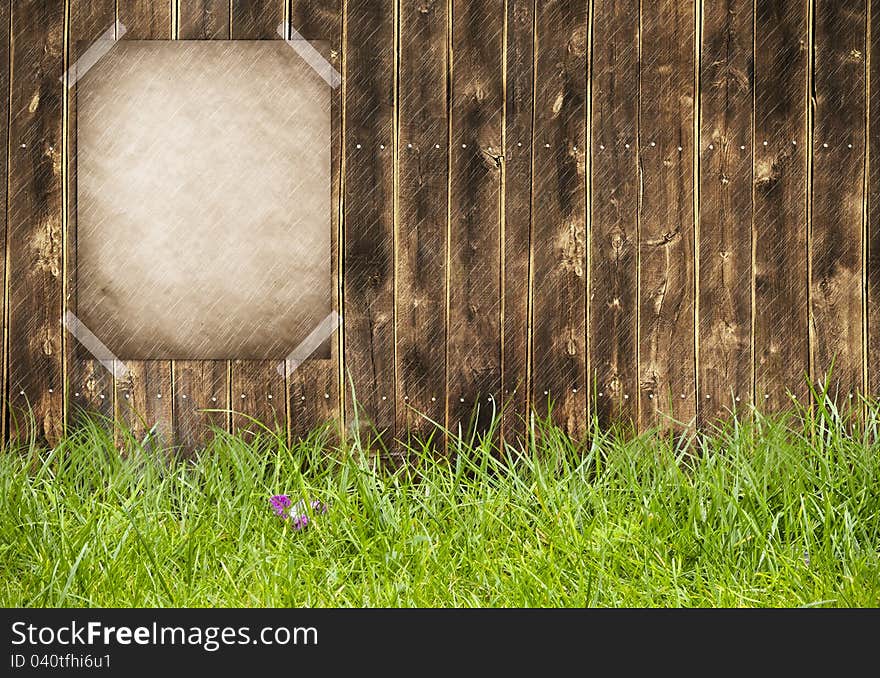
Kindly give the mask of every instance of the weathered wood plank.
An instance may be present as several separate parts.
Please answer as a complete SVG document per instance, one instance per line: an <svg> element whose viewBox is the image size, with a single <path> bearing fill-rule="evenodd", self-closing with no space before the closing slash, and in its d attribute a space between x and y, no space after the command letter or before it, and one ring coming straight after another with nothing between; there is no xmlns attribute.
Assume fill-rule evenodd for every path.
<svg viewBox="0 0 880 678"><path fill-rule="evenodd" d="M28 420L31 410L35 419L37 440L52 445L59 439L63 430L63 374L61 325L63 248L62 221L63 148L62 141L64 88L61 80L64 69L64 2L18 1L12 5L12 42L10 104L8 212L8 383L11 411L10 434L14 439L29 436Z"/></svg>
<svg viewBox="0 0 880 678"><path fill-rule="evenodd" d="M752 309L752 90L753 0L712 0L703 5L703 36L701 48L700 160L699 317L698 340L700 355L698 374L700 395L699 412L701 425L717 422L751 403L753 370L751 341Z"/></svg>
<svg viewBox="0 0 880 678"><path fill-rule="evenodd" d="M129 370L128 374L115 380L117 419L125 425L136 439L142 441L150 434L151 444L157 448L173 445L173 405L172 362L165 360L132 361L120 356ZM117 7L119 21L127 28L121 39L172 39L171 3L154 3L143 0L118 0Z"/></svg>
<svg viewBox="0 0 880 678"><path fill-rule="evenodd" d="M401 436L415 436L425 441L432 433L438 438L434 421L444 426L445 392L446 260L448 149L447 89L447 3L411 0L400 3L399 29L398 190L396 297L397 373L397 425Z"/></svg>
<svg viewBox="0 0 880 678"><path fill-rule="evenodd" d="M867 255L868 305L867 329L868 343L868 393L875 397L880 396L880 2L872 0L870 22L870 97L869 101L870 111L869 147L868 210L868 251Z"/></svg>
<svg viewBox="0 0 880 678"><path fill-rule="evenodd" d="M278 26L283 24L285 0L232 0L232 39L254 40L279 38L277 31Z"/></svg>
<svg viewBox="0 0 880 678"><path fill-rule="evenodd" d="M172 26L172 2L163 0L117 0L118 19L125 26L126 32L123 38L130 39L170 39Z"/></svg>
<svg viewBox="0 0 880 678"><path fill-rule="evenodd" d="M223 430L227 429L228 392L228 361L174 361L174 444L185 453L192 453L205 446L212 438L212 427Z"/></svg>
<svg viewBox="0 0 880 678"><path fill-rule="evenodd" d="M642 3L642 35L640 103L640 160L643 186L640 213L639 251L640 267L639 356L640 374L640 423L643 428L679 429L694 422L696 406L696 386L694 332L694 117L694 49L695 33L694 6L675 0Z"/></svg>
<svg viewBox="0 0 880 678"><path fill-rule="evenodd" d="M83 415L97 414L102 417L112 418L115 408L113 373L95 359L71 333L65 333L66 354L68 425L75 425ZM77 270L77 85L72 83L68 91L67 180L67 247L66 276L67 282L66 309L78 315ZM75 76L77 60L109 30L113 31L116 14L115 0L91 0L71 3L69 25L69 59L71 78Z"/></svg>
<svg viewBox="0 0 880 678"><path fill-rule="evenodd" d="M230 4L228 0L179 0L179 16L178 31L180 39L230 39Z"/></svg>
<svg viewBox="0 0 880 678"><path fill-rule="evenodd" d="M534 295L532 360L537 367L533 374L533 397L538 415L545 416L552 410L554 421L572 436L581 437L586 431L586 209L585 205L587 56L588 6L573 0L549 0L539 4L536 19L536 44L533 224Z"/></svg>
<svg viewBox="0 0 880 678"><path fill-rule="evenodd" d="M528 381L529 318L532 174L532 144L534 88L534 0L509 0L507 4L506 97L504 116L505 135L503 192L504 196L503 247L502 257L504 266L503 295L504 308L502 334L502 387L504 412L502 431L506 441L511 442L524 436L530 403Z"/></svg>
<svg viewBox="0 0 880 678"><path fill-rule="evenodd" d="M205 445L212 437L212 428L224 429L228 427L228 416L223 410L229 409L229 361L180 361L173 362L174 392L174 442L184 453L192 453ZM230 39L229 1L225 0L181 0L179 4L178 39Z"/></svg>
<svg viewBox="0 0 880 678"><path fill-rule="evenodd" d="M866 1L860 0L842 3L831 0L817 0L814 12L813 89L814 97L811 234L811 342L813 379L824 383L828 378L830 395L842 406L863 389L862 302L862 251L865 115Z"/></svg>
<svg viewBox="0 0 880 678"><path fill-rule="evenodd" d="M244 360L233 360L230 367L231 389L229 406L233 411L231 424L233 432L256 432L259 428L253 421L259 421L271 429L278 427L287 430L286 377L283 370L279 373L278 368L282 361ZM277 29L283 22L283 2L279 0L234 0L232 8L232 38L242 40L281 39Z"/></svg>
<svg viewBox="0 0 880 678"><path fill-rule="evenodd" d="M116 0L72 0L70 4L69 27L69 61L71 66L100 38L109 30L111 36L115 36L114 25L116 18Z"/></svg>
<svg viewBox="0 0 880 678"><path fill-rule="evenodd" d="M173 399L171 365L171 361L130 361L124 361L127 372L123 375L116 378L115 385L116 421L125 428L125 433L130 435L139 442L148 442L151 449L168 449L173 443Z"/></svg>
<svg viewBox="0 0 880 678"><path fill-rule="evenodd" d="M502 69L504 3L500 0L454 1L452 21L452 65L451 212L448 272L449 298L447 352L447 401L448 425L452 432L468 427L474 413L473 422L479 432L487 428L495 408L489 398L499 398L501 384L500 271L500 232L501 146L503 106Z"/></svg>
<svg viewBox="0 0 880 678"><path fill-rule="evenodd" d="M788 392L803 401L807 393L806 377L809 372L807 217L807 140L806 136L808 47L808 5L807 1L774 0L756 4L754 124L754 274L755 314L754 321L755 399L763 411L778 412L790 406Z"/></svg>
<svg viewBox="0 0 880 678"><path fill-rule="evenodd" d="M393 182L394 53L394 4L389 0L351 0L347 5L347 34L344 94L345 100L344 262L344 316L345 418L347 427L357 419L364 437L374 428L387 444L393 435L395 426L395 398L393 300L394 253Z"/></svg>
<svg viewBox="0 0 880 678"><path fill-rule="evenodd" d="M0 225L2 229L0 236L0 274L5 286L6 274L7 230L8 147L9 121L9 82L11 66L10 57L10 3L1 3L0 8L0 182ZM0 357L2 364L0 371L0 445L6 440L7 403L6 378L6 343L4 339ZM5 333L6 313L5 288L0 303L0 316Z"/></svg>
<svg viewBox="0 0 880 678"><path fill-rule="evenodd" d="M638 0L596 0L593 7L591 168L590 307L589 345L593 410L600 426L607 427L616 421L625 426L637 426L638 422L638 307L638 210L640 185L637 153L639 102L639 49Z"/></svg>
<svg viewBox="0 0 880 678"><path fill-rule="evenodd" d="M340 337L338 329L330 338L330 358L308 360L288 375L290 423L292 436L304 436L321 426L331 423L334 435L338 437L341 418L339 395L340 391L339 350ZM322 55L337 72L341 73L342 15L342 0L299 0L293 3L290 17L292 30L291 37L298 35L307 40L322 41L317 46L323 50ZM331 222L331 274L333 281L332 311L339 313L339 256L342 88L338 83L331 93L331 177L330 196Z"/></svg>
<svg viewBox="0 0 880 678"><path fill-rule="evenodd" d="M231 382L230 405L232 412L232 432L253 434L263 429L255 422L260 423L271 430L286 430L287 424L285 378L278 373L278 368L282 361L257 360L233 360L231 366Z"/></svg>

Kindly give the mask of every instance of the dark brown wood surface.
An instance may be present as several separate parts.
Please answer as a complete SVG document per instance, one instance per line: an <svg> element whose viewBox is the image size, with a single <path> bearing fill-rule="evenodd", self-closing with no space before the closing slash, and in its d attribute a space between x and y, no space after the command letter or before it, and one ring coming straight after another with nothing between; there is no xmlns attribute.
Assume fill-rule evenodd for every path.
<svg viewBox="0 0 880 678"><path fill-rule="evenodd" d="M531 255L532 139L534 96L534 0L509 0L507 4L507 41L505 54L506 94L504 117L503 244L502 261L504 268L503 288L502 367L503 418L502 429L505 440L512 442L523 438L527 430L525 413L529 410L530 396L528 381Z"/></svg>
<svg viewBox="0 0 880 678"><path fill-rule="evenodd" d="M231 7L232 17L231 22L232 38L242 40L276 39L281 37L277 32L278 27L283 24L285 13L285 0L232 0Z"/></svg>
<svg viewBox="0 0 880 678"><path fill-rule="evenodd" d="M24 1L0 6L0 77L3 160L3 277L5 436L24 437L32 412L38 439L51 443L84 412L117 416L141 440L194 452L210 439L210 426L255 432L264 423L298 439L330 421L335 435L378 430L385 445L434 430L422 414L458 433L473 421L484 431L502 403L509 408L501 429L515 443L531 407L543 415L552 401L556 420L574 435L586 433L590 411L603 427L619 424L668 430L716 422L750 402L772 413L807 395L805 375L821 382L834 362L830 387L839 405L880 390L880 17L876 2L819 0L707 1L567 0L334 0ZM65 90L64 71L118 19L129 39L275 39L287 16L287 35L313 43L344 79L332 92L331 185L333 306L344 324L330 339L330 358L309 359L290 372L278 361L124 361L129 373L116 379L61 325L65 311L77 312L76 87Z"/></svg>
<svg viewBox="0 0 880 678"><path fill-rule="evenodd" d="M322 50L322 56L341 77L338 81L331 72L331 116L331 187L330 194L331 224L331 274L334 282L332 304L332 311L339 314L339 250L341 165L342 71L342 0L301 0L293 3L290 16L291 39L301 38L315 42L316 48ZM339 353L341 334L338 329L329 339L331 348L329 359L309 359L287 375L291 434L299 437L307 435L319 427L330 424L333 436L338 438L341 419L339 394L341 377Z"/></svg>
<svg viewBox="0 0 880 678"><path fill-rule="evenodd" d="M694 111L695 29L694 6L675 0L642 3L639 155L642 183L639 242L640 283L639 342L640 387L640 420L642 428L680 429L693 423L696 411L694 299Z"/></svg>
<svg viewBox="0 0 880 678"><path fill-rule="evenodd" d="M226 0L179 0L178 39L230 39L230 2Z"/></svg>
<svg viewBox="0 0 880 678"><path fill-rule="evenodd" d="M638 156L639 60L639 25L631 19L639 14L638 0L596 0L593 6L592 37L591 155L590 235L589 338L592 408L600 425L606 427L615 422L630 426L638 425L638 323L638 215L640 184Z"/></svg>
<svg viewBox="0 0 880 678"><path fill-rule="evenodd" d="M812 137L811 285L810 290L812 321L811 328L812 378L821 383L828 381L829 393L839 405L845 405L863 390L863 315L862 240L864 197L866 16L866 0L853 0L843 3L832 0L816 0L814 14L813 75L814 110Z"/></svg>
<svg viewBox="0 0 880 678"><path fill-rule="evenodd" d="M228 363L224 361L206 361L174 361L174 419L174 444L186 453L193 453L203 447L212 437L215 429L228 430Z"/></svg>
<svg viewBox="0 0 880 678"><path fill-rule="evenodd" d="M116 392L115 399L117 414L138 441L144 441L150 435L150 444L159 447L172 446L174 437L173 408L174 404L172 362L165 360L125 361L128 373L120 377L120 368L117 366ZM172 16L170 3L154 3L143 0L117 0L118 19L127 29L120 39L152 39L167 40L172 38Z"/></svg>
<svg viewBox="0 0 880 678"><path fill-rule="evenodd" d="M405 0L399 4L399 71L397 152L398 162L397 200L396 306L397 366L397 427L402 437L413 436L422 440L442 438L435 425L445 426L446 290L446 245L448 194L448 20L446 3Z"/></svg>
<svg viewBox="0 0 880 678"><path fill-rule="evenodd" d="M8 383L10 407L10 435L16 439L29 434L29 413L33 413L37 439L52 444L59 439L63 428L62 294L63 236L62 194L63 190L63 141L64 3L40 1L13 2L11 29L11 84L9 92L8 209L7 237L8 257Z"/></svg>
<svg viewBox="0 0 880 678"><path fill-rule="evenodd" d="M230 397L229 406L232 411L231 423L232 431L254 434L261 429L258 421L273 431L276 427L285 432L288 427L288 413L286 375L283 367L279 373L281 361L259 360L232 360L230 367ZM284 5L283 0L233 0L231 28L233 40L280 40L283 36L279 34L278 28L283 25Z"/></svg>
<svg viewBox="0 0 880 678"><path fill-rule="evenodd" d="M278 368L281 361L259 360L232 360L230 367L230 395L229 406L232 411L231 418L232 431L244 434L253 435L264 430L264 426L273 431L277 430L287 431L287 412L285 379L283 371L279 373Z"/></svg>
<svg viewBox="0 0 880 678"><path fill-rule="evenodd" d="M124 25L126 32L123 38L132 39L172 39L172 2L161 0L116 0L119 21Z"/></svg>
<svg viewBox="0 0 880 678"><path fill-rule="evenodd" d="M118 421L124 425L125 434L130 435L136 440L148 445L153 449L167 448L173 443L173 399L171 361L124 361L124 368L117 366L117 377L115 383L116 416Z"/></svg>
<svg viewBox="0 0 880 678"><path fill-rule="evenodd" d="M710 423L728 418L731 412L747 409L752 398L753 365L752 354L752 116L753 0L710 0L703 5L703 27L701 48L699 213L699 316L698 343L700 355L698 365L700 422Z"/></svg>
<svg viewBox="0 0 880 678"><path fill-rule="evenodd" d="M533 224L534 298L533 317L540 321L533 324L532 361L538 367L533 374L532 398L538 415L545 416L552 410L553 419L569 434L579 438L586 432L586 244L585 171L586 145L588 16L586 3L570 0L549 0L539 4L536 19L535 95Z"/></svg>
<svg viewBox="0 0 880 678"><path fill-rule="evenodd" d="M809 373L807 239L807 160L808 146L806 134L807 71L810 59L807 1L774 0L756 5L754 104L754 280L755 308L754 325L755 397L760 408L768 412L777 412L790 406L789 393L801 398L807 394L806 377Z"/></svg>
<svg viewBox="0 0 880 678"><path fill-rule="evenodd" d="M345 159L343 309L344 324L345 416L347 428L358 427L365 439L375 431L388 446L395 430L394 293L394 82L394 4L389 0L353 0L347 3L347 35L345 64L344 103Z"/></svg>
<svg viewBox="0 0 880 678"><path fill-rule="evenodd" d="M452 108L449 258L448 266L449 308L447 339L447 420L451 432L466 431L472 422L478 431L487 430L500 393L501 381L500 279L501 267L500 245L501 149L503 103L502 70L504 3L500 0L454 0L452 4Z"/></svg>
<svg viewBox="0 0 880 678"><path fill-rule="evenodd" d="M67 143L67 238L66 262L67 272L66 309L78 315L77 294L77 255L77 86L74 81L77 76L77 61L91 48L106 35L115 38L117 31L115 25L116 11L115 0L93 0L71 3L69 19L69 59ZM100 362L70 333L64 331L67 380L68 423L75 425L81 415L97 414L101 417L112 417L115 409L115 394L113 372Z"/></svg>
<svg viewBox="0 0 880 678"><path fill-rule="evenodd" d="M10 3L1 3L0 8L0 182L0 224L2 231L0 238L0 273L4 282L2 301L0 305L0 322L6 327L6 279L7 222L8 156L9 112L9 81L11 68L10 55ZM6 440L6 431L8 395L6 389L6 376L5 372L7 348L5 338L0 353L4 368L0 372L0 433L0 442Z"/></svg>
<svg viewBox="0 0 880 678"><path fill-rule="evenodd" d="M871 0L870 30L871 42L869 46L870 60L869 86L870 126L868 137L869 171L867 188L868 208L867 240L868 244L867 261L868 302L867 333L868 341L867 346L868 392L875 395L880 394L880 2Z"/></svg>

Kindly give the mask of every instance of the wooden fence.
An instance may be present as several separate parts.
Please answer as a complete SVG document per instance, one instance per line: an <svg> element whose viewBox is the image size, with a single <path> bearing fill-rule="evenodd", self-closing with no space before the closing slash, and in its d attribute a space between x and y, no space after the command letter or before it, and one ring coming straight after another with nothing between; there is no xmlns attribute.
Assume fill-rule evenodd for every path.
<svg viewBox="0 0 880 678"><path fill-rule="evenodd" d="M880 0L291 0L177 0L16 0L0 4L2 120L5 231L4 372L6 435L23 436L20 412L33 411L40 436L52 443L83 408L119 418L191 448L206 440L210 423L240 431L254 418L285 426L295 436L331 419L349 427L355 420L354 391L362 420L398 437L430 429L426 417L454 429L478 408L481 427L497 405L509 403L504 428L516 431L522 412L548 410L574 435L583 435L591 409L603 423L632 422L642 428L708 422L754 402L769 412L789 406L788 394L805 395L805 374L821 381L833 361L831 388L841 403L880 385ZM268 361L126 361L130 373L122 380L79 350L61 323L75 280L74 134L63 75L84 41L93 41L118 19L127 29L123 39L280 39L275 27L286 21L303 38L330 41L330 59L344 80L333 94L333 305L344 319L329 360L311 360L284 376Z"/></svg>

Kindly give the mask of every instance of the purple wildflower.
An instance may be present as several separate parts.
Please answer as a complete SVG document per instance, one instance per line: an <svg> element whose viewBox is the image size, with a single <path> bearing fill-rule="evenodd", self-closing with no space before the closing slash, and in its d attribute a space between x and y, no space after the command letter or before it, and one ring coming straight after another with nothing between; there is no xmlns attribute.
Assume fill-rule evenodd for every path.
<svg viewBox="0 0 880 678"><path fill-rule="evenodd" d="M285 495L275 495L270 498L270 503L276 516L286 519L288 516L287 510L291 505L291 500L289 496Z"/></svg>
<svg viewBox="0 0 880 678"><path fill-rule="evenodd" d="M288 495L275 495L270 498L270 504L275 515L285 520L291 520L291 526L294 530L299 531L307 527L310 522L309 516L306 512L306 504L305 500L301 500L294 504ZM309 505L313 514L323 514L327 512L328 508L326 504L318 500L310 500Z"/></svg>

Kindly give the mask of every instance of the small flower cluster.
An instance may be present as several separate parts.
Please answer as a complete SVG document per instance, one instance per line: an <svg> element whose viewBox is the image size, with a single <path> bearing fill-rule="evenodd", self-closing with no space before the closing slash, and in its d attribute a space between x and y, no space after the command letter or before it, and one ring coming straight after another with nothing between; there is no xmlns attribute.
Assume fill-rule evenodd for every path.
<svg viewBox="0 0 880 678"><path fill-rule="evenodd" d="M293 506L292 501L288 495L275 495L270 498L270 504L275 515L285 521L289 520L293 529L297 531L301 530L308 526L310 520L308 515L305 511L305 502L303 499ZM327 512L327 505L318 500L312 500L309 504L313 514L323 514Z"/></svg>

